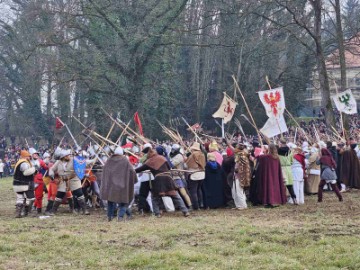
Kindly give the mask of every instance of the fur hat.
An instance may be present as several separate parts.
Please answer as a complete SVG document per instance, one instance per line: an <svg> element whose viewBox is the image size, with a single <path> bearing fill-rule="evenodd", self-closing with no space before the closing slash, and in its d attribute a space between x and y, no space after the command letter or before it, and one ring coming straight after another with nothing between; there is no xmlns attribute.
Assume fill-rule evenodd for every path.
<svg viewBox="0 0 360 270"><path fill-rule="evenodd" d="M29 152L25 150L21 150L20 155L21 158L31 157L31 156Z"/></svg>

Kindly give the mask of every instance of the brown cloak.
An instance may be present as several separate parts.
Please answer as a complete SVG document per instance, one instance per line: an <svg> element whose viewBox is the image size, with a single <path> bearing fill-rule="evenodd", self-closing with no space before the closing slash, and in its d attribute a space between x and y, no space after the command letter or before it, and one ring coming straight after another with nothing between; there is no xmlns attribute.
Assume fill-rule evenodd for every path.
<svg viewBox="0 0 360 270"><path fill-rule="evenodd" d="M113 155L107 161L103 168L102 179L100 190L100 195L102 200L107 200L112 202L121 203L129 203L133 200L134 194L134 185L137 181L137 177L135 171L130 163L125 156Z"/></svg>
<svg viewBox="0 0 360 270"><path fill-rule="evenodd" d="M347 186L351 188L355 188L360 189L360 165L359 160L354 150L350 149L343 152L342 159L342 164L341 168L340 177L341 181Z"/></svg>

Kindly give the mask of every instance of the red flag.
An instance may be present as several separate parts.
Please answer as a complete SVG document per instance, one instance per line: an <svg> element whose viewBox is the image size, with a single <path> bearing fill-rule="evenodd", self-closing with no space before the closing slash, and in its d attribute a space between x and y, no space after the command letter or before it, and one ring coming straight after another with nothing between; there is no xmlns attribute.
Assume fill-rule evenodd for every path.
<svg viewBox="0 0 360 270"><path fill-rule="evenodd" d="M134 121L137 126L138 126L140 134L143 136L143 131L142 126L139 115L138 116L138 112L137 111L134 115Z"/></svg>
<svg viewBox="0 0 360 270"><path fill-rule="evenodd" d="M55 127L56 129L60 129L65 125L58 116L57 118L56 116L56 120Z"/></svg>

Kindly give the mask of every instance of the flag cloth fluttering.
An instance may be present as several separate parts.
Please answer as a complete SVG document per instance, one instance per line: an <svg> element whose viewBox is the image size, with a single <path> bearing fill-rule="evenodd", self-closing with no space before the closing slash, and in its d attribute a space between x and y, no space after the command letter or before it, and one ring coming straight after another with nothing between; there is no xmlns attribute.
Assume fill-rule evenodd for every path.
<svg viewBox="0 0 360 270"><path fill-rule="evenodd" d="M267 116L269 117L267 121L263 127L260 131L266 136L270 138L288 131L288 129L283 115L285 108L285 99L283 89L282 87L264 91L258 91L259 97L266 111Z"/></svg>
<svg viewBox="0 0 360 270"><path fill-rule="evenodd" d="M283 115L282 115L278 118L271 117L273 118L268 118L267 122L264 124L263 128L260 129L261 134L262 133L269 138L271 138L275 136L288 131L288 129Z"/></svg>
<svg viewBox="0 0 360 270"><path fill-rule="evenodd" d="M237 104L236 102L224 93L224 97L221 104L219 108L212 116L212 117L217 118L222 118L224 121L224 123L228 123L232 118L235 112L235 111Z"/></svg>
<svg viewBox="0 0 360 270"><path fill-rule="evenodd" d="M355 99L350 89L340 93L333 96L332 97L332 98L336 107L339 112L342 112L346 114L356 114L357 112L357 104Z"/></svg>
<svg viewBox="0 0 360 270"><path fill-rule="evenodd" d="M138 126L139 132L142 136L144 135L143 132L143 130L139 115L138 116L138 112L137 111L134 115L134 121L137 126Z"/></svg>
<svg viewBox="0 0 360 270"><path fill-rule="evenodd" d="M65 125L61 120L59 117L56 117L55 127L56 129L60 129Z"/></svg>
<svg viewBox="0 0 360 270"><path fill-rule="evenodd" d="M264 91L260 91L258 92L260 99L262 103L265 108L267 116L270 118L274 117L279 119L284 112L285 108L285 100L283 90L283 88L281 87L273 89Z"/></svg>

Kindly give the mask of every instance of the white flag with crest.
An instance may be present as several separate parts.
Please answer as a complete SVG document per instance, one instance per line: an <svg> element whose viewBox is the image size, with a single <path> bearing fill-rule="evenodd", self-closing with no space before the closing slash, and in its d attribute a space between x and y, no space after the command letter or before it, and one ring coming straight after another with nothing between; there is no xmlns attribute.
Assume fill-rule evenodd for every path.
<svg viewBox="0 0 360 270"><path fill-rule="evenodd" d="M336 107L339 112L343 112L346 114L356 114L357 112L357 103L350 89L338 94L337 94L333 96L332 97Z"/></svg>
<svg viewBox="0 0 360 270"><path fill-rule="evenodd" d="M264 91L260 91L258 92L260 99L262 103L265 108L267 116L270 118L280 118L284 112L285 108L285 99L282 86L281 87L273 89Z"/></svg>
<svg viewBox="0 0 360 270"><path fill-rule="evenodd" d="M224 93L224 97L222 102L219 108L212 116L215 118L223 118L224 122L225 123L230 122L232 118L235 112L235 111L237 104L236 102Z"/></svg>

